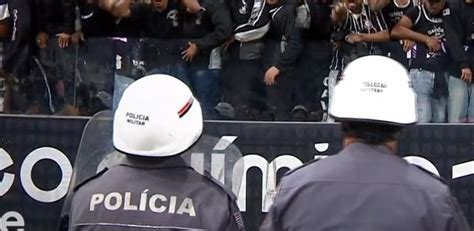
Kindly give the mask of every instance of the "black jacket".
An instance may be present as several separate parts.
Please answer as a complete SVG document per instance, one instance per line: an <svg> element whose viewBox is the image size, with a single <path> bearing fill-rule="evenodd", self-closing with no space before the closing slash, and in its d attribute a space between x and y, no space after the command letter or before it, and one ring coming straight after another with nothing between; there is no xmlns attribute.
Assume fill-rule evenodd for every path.
<svg viewBox="0 0 474 231"><path fill-rule="evenodd" d="M219 46L224 42L231 37L232 29L232 22L227 8L218 1L206 0L205 2L201 3L203 8L204 8L202 12L196 15L192 15L183 10L181 11L182 19L182 33L183 37L189 39L193 42L196 43L200 51L204 51L209 52L213 49Z"/></svg>
<svg viewBox="0 0 474 231"><path fill-rule="evenodd" d="M470 67L468 54L465 50L464 46L469 44L470 32L470 21L472 19L474 12L473 8L468 6L460 1L452 1L447 3L449 7L446 8L443 14L444 26L445 32L445 36L449 54L452 61L448 69L449 74L456 77L460 77L461 73L461 69L465 68Z"/></svg>
<svg viewBox="0 0 474 231"><path fill-rule="evenodd" d="M29 0L8 0L8 4L10 13L10 35L4 44L4 61L3 66L5 71L17 77L22 77L27 75L30 71L27 64L31 55L31 45L34 41L34 35L32 32L32 9Z"/></svg>
<svg viewBox="0 0 474 231"><path fill-rule="evenodd" d="M36 24L36 28L38 32L45 32L51 35L55 35L59 33L63 33L72 34L74 31L75 11L74 0L34 0L34 21Z"/></svg>
<svg viewBox="0 0 474 231"><path fill-rule="evenodd" d="M192 68L201 69L207 69L209 64L210 54L213 49L221 45L232 36L232 23L228 9L218 1L212 0L206 0L201 2L203 9L199 14L189 14L185 9L181 9L179 13L181 28L181 34L182 38L187 40L196 44L199 52L197 56L190 64Z"/></svg>
<svg viewBox="0 0 474 231"><path fill-rule="evenodd" d="M270 22L271 18L269 11L271 8L266 2L265 0L226 0L225 3L229 8L233 24L234 33L246 32L254 30L263 28Z"/></svg>
<svg viewBox="0 0 474 231"><path fill-rule="evenodd" d="M141 28L134 24L131 19L127 18L118 19L114 16L105 10L101 9L97 4L86 4L87 0L82 0L77 2L80 10L81 24L81 29L85 36L86 37L115 37L113 36L122 37L139 37Z"/></svg>
<svg viewBox="0 0 474 231"><path fill-rule="evenodd" d="M87 0L82 0L77 2L80 9L81 27L82 31L86 37L107 37L114 36L115 30L115 22L116 18L112 15L106 11L100 8L95 4L86 4Z"/></svg>
<svg viewBox="0 0 474 231"><path fill-rule="evenodd" d="M288 3L275 8L270 11L272 18L270 30L266 38L265 51L266 57L270 56L270 60L267 67L273 66L277 67L281 72L294 68L297 61L300 55L302 47L301 36L301 31L296 28L295 23L295 5Z"/></svg>
<svg viewBox="0 0 474 231"><path fill-rule="evenodd" d="M178 11L180 6L178 0L170 0L168 4L168 8L163 11L159 11L149 4L142 3L134 4L131 8L131 14L129 18L133 25L141 30L141 34L143 37L159 39L174 39L179 38L179 33L180 27Z"/></svg>
<svg viewBox="0 0 474 231"><path fill-rule="evenodd" d="M316 40L329 40L331 35L332 29L332 23L330 17L331 13L331 9L330 4L333 2L331 1L306 0L305 3L308 7L311 18L309 28L302 29L302 35L303 39Z"/></svg>

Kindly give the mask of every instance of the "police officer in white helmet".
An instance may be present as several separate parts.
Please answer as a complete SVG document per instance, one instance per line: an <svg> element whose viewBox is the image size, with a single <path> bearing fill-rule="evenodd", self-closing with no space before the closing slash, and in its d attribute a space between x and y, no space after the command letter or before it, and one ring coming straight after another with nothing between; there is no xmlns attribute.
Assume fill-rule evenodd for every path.
<svg viewBox="0 0 474 231"><path fill-rule="evenodd" d="M456 201L445 184L440 179L397 156L397 135L404 127L416 123L416 99L406 69L394 60L380 56L367 56L355 60L346 67L339 82L336 86L333 102L328 112L341 123L344 136L343 143L343 150L338 154L319 161L310 163L291 171L282 178L276 198L261 227L262 231L276 230L353 231L452 231L456 230L471 231Z"/></svg>
<svg viewBox="0 0 474 231"><path fill-rule="evenodd" d="M125 154L125 158L111 168L105 169L93 177L76 186L71 208L69 230L194 230L223 231L244 230L242 219L233 194L224 189L219 183L210 177L196 172L181 155L193 147L202 135L203 121L200 105L186 85L176 78L165 75L151 75L139 79L126 89L115 113L113 123L113 144L116 150Z"/></svg>

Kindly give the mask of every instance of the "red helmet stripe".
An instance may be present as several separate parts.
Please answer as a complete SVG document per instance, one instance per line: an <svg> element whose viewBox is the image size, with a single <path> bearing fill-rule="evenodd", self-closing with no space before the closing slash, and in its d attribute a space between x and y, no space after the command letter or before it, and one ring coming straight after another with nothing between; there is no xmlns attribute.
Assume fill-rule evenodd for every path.
<svg viewBox="0 0 474 231"><path fill-rule="evenodd" d="M193 103L194 99L192 96L187 103L178 111L178 116L181 118L188 112L191 107Z"/></svg>

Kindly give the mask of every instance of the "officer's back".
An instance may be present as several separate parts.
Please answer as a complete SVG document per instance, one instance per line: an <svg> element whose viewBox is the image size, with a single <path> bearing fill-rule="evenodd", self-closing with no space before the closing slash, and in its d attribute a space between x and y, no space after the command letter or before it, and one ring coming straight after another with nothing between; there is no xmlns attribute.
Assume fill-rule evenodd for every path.
<svg viewBox="0 0 474 231"><path fill-rule="evenodd" d="M444 230L436 227L448 227L455 224L451 209L452 199L448 191L448 187L439 180L391 153L384 146L375 146L362 143L353 143L345 148L340 154L310 164L294 171L282 179L279 195L276 199L274 209L282 209L274 212L281 222L283 230L347 230L356 231L397 230L412 231Z"/></svg>
<svg viewBox="0 0 474 231"><path fill-rule="evenodd" d="M206 174L201 175L188 165L183 156L200 143L203 126L202 112L199 103L185 84L172 76L162 75L152 75L141 78L130 85L125 91L114 115L113 126L113 145L118 152L125 154L124 158L113 164L108 162L107 166L114 166L99 173L86 181L77 183L72 201L69 230L144 230L202 230L211 231L244 230L242 219L233 194L225 190L219 183Z"/></svg>
<svg viewBox="0 0 474 231"><path fill-rule="evenodd" d="M411 86L407 70L399 63L383 56L366 56L351 62L342 73L340 82L336 86L329 110L330 115L342 122L343 150L338 154L293 170L281 180L278 193L260 230L368 231L436 231L454 230L471 231L457 203L445 184L441 180L429 173L409 164L397 154L398 134L405 126L416 123L416 97Z"/></svg>
<svg viewBox="0 0 474 231"><path fill-rule="evenodd" d="M72 212L73 216L71 221L73 230L188 230L231 230L238 225L230 223L234 218L231 208L238 213L237 207L233 207L234 198L209 178L196 172L191 168L179 157L171 157L164 160L151 160L143 161L127 159L120 164L104 172L78 188L73 203Z"/></svg>

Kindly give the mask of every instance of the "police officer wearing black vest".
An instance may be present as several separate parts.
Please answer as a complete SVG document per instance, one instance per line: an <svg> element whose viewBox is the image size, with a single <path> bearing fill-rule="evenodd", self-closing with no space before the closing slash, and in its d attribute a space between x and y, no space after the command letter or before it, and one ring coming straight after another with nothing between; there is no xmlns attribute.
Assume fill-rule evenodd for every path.
<svg viewBox="0 0 474 231"><path fill-rule="evenodd" d="M72 203L69 230L205 230L209 231L244 230L240 213L235 202L235 195L229 193L211 178L200 174L190 167L179 154L184 153L194 145L201 136L203 127L201 107L187 86L176 78L165 75L151 75L139 79L126 89L115 113L113 123L113 142L115 149L127 156L119 164L103 171L84 183L77 185Z"/></svg>
<svg viewBox="0 0 474 231"><path fill-rule="evenodd" d="M338 154L319 161L307 164L290 172L282 178L277 195L261 228L262 231L277 230L305 230L324 231L328 230L349 231L435 231L471 231L455 199L451 194L447 185L430 173L410 164L397 155L397 135L403 127L416 123L416 101L406 69L394 60L380 56L367 56L357 59L349 64L342 74L340 82L336 85L333 102L329 109L330 115L342 122L343 138L343 150Z"/></svg>

